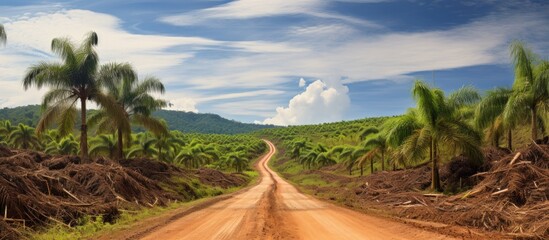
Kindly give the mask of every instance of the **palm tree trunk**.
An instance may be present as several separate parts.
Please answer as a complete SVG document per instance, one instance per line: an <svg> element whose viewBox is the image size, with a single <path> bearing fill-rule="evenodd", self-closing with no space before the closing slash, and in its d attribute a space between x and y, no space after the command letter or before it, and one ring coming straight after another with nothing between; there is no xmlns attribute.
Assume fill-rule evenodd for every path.
<svg viewBox="0 0 549 240"><path fill-rule="evenodd" d="M363 176L363 164L361 164L360 167L360 176Z"/></svg>
<svg viewBox="0 0 549 240"><path fill-rule="evenodd" d="M83 163L87 163L90 162L88 151L87 134L86 112L86 105L87 97L85 96L80 98L81 104L81 122L80 145L80 149L82 161Z"/></svg>
<svg viewBox="0 0 549 240"><path fill-rule="evenodd" d="M352 173L352 165L350 165L349 168L349 174L351 177Z"/></svg>
<svg viewBox="0 0 549 240"><path fill-rule="evenodd" d="M385 171L385 166L384 162L385 164L384 152L382 149L381 154L381 159L382 167L382 171Z"/></svg>
<svg viewBox="0 0 549 240"><path fill-rule="evenodd" d="M123 150L123 138L122 129L120 127L117 129L118 139L117 157L118 161L119 160L123 159L124 155Z"/></svg>
<svg viewBox="0 0 549 240"><path fill-rule="evenodd" d="M371 173L371 175L374 171L373 164L373 157L370 161Z"/></svg>
<svg viewBox="0 0 549 240"><path fill-rule="evenodd" d="M438 162L437 164L438 159L437 152L437 147L434 139L432 139L431 149L432 153L432 182L431 186L432 190L440 191L441 190L439 174L438 167Z"/></svg>
<svg viewBox="0 0 549 240"><path fill-rule="evenodd" d="M508 143L507 143L509 150L513 151L512 150L512 129L510 128L509 127L508 131L507 135L508 133L507 139Z"/></svg>
<svg viewBox="0 0 549 240"><path fill-rule="evenodd" d="M535 104L532 108L531 113L532 113L531 124L532 130L531 128L532 140L535 141L537 140L537 112Z"/></svg>

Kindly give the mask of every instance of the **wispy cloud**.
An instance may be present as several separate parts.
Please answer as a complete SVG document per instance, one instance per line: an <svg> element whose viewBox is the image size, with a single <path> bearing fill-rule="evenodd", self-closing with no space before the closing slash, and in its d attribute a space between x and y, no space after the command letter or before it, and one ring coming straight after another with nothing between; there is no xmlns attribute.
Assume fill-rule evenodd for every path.
<svg viewBox="0 0 549 240"><path fill-rule="evenodd" d="M312 16L320 18L341 20L350 23L358 24L371 27L379 27L379 25L373 23L365 20L336 13L326 11L326 7L330 5L330 1L324 0L301 0L297 1L287 0L273 0L267 1L245 0L238 0L213 7L159 18L160 21L179 26L202 24L210 20L223 19L229 19L240 20L256 18L280 16L285 15L293 15ZM363 2L380 2L378 1L360 1Z"/></svg>

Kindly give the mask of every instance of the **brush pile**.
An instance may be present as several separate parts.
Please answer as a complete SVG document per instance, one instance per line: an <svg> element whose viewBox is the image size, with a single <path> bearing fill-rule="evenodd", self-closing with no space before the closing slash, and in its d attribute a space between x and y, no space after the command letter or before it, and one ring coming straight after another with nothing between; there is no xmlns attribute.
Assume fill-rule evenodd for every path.
<svg viewBox="0 0 549 240"><path fill-rule="evenodd" d="M508 155L497 161L493 161L489 171L476 174L472 178L480 178L479 183L469 191L457 196L451 197L437 204L437 209L447 212L457 213L455 220L457 224L482 228L489 230L497 230L521 237L540 238L549 238L549 145L542 145L534 144L526 149Z"/></svg>
<svg viewBox="0 0 549 240"><path fill-rule="evenodd" d="M136 159L124 160L119 163L103 158L95 159L93 163L82 164L80 158L76 156L53 156L31 151L11 150L0 147L0 239L13 239L18 237L17 227L31 227L43 225L49 223L55 223L73 226L77 224L79 219L85 215L102 216L104 221L114 221L119 214L119 209L134 209L140 207L151 207L157 205L165 205L171 201L178 200L189 200L197 197L194 189L185 184L181 179L198 177L194 173L181 169L169 164L145 159ZM238 184L246 181L242 178L232 184ZM178 179L177 183L172 181Z"/></svg>
<svg viewBox="0 0 549 240"><path fill-rule="evenodd" d="M549 145L532 144L528 148L512 153L499 149L486 149L485 154L486 163L477 170L484 170L478 173L464 164L468 160L458 157L447 164L441 174L444 185L447 189L456 182L456 176L462 176L460 182L469 184L470 190L450 197L440 194L424 194L420 191L427 189L429 185L430 168L426 166L410 170L376 174L364 178L364 183L355 189L355 194L365 202L375 201L386 206L391 206L400 216L459 225L504 233L512 237L532 239L549 239ZM460 168L454 168L458 163L462 163Z"/></svg>

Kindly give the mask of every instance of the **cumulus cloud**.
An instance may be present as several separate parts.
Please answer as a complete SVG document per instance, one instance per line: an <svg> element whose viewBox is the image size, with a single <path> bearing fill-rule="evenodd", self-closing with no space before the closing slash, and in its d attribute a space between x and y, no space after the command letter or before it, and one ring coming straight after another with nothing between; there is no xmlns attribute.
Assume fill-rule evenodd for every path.
<svg viewBox="0 0 549 240"><path fill-rule="evenodd" d="M350 99L348 95L348 88L339 82L330 83L328 84L320 80L317 80L308 85L305 91L293 97L289 102L288 107L277 107L275 117L264 119L263 124L286 125L293 125L310 124L342 120L343 115L350 105Z"/></svg>
<svg viewBox="0 0 549 240"><path fill-rule="evenodd" d="M198 109L196 107L196 101L195 101L191 98L177 98L179 99L174 99L169 101L171 106L167 108L170 110L173 110L189 112L193 112L197 113L198 111Z"/></svg>
<svg viewBox="0 0 549 240"><path fill-rule="evenodd" d="M300 78L299 83L299 87L304 87L306 85L306 81L302 78Z"/></svg>

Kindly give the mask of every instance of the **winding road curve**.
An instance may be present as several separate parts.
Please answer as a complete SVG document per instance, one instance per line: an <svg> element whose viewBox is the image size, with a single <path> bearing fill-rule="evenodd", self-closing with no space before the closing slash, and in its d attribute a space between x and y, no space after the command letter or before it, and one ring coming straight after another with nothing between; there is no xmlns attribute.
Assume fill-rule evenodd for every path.
<svg viewBox="0 0 549 240"><path fill-rule="evenodd" d="M258 162L258 168L261 174L261 180L259 184L226 200L221 201L206 208L189 214L153 231L142 239L242 239L312 239L316 240L327 239L449 239L449 237L420 229L401 223L382 218L374 217L323 202L298 192L293 186L280 177L268 167L267 163L276 151L275 147L271 142L267 141L270 151Z"/></svg>

